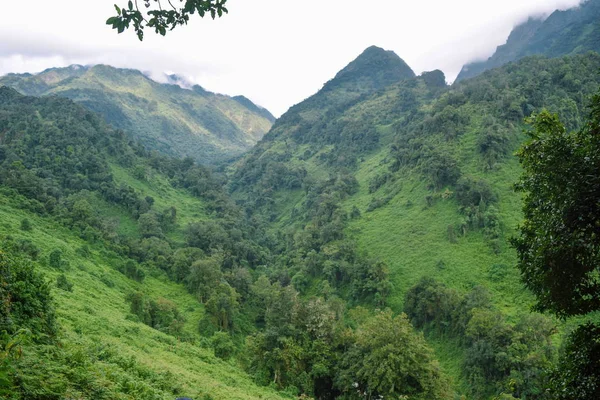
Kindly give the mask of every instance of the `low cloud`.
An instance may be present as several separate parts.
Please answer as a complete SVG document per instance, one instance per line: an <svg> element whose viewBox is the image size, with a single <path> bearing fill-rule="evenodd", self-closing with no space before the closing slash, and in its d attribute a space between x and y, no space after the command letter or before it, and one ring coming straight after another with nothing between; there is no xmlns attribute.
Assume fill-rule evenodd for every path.
<svg viewBox="0 0 600 400"><path fill-rule="evenodd" d="M188 26L179 28L163 38L149 32L141 44L130 31L119 35L103 22L114 13L114 0L97 0L87 3L83 13L80 0L63 0L60 5L44 0L29 0L25 21L15 17L23 14L21 3L13 2L0 6L0 75L12 72L38 72L49 67L58 67L73 64L102 64L139 69L159 81L170 82L166 74L175 73L183 79L182 85L198 84L211 91L233 95L243 94L278 115L315 92L341 68L372 44L394 51L417 72L441 68L451 82L465 63L489 57L498 45L504 43L512 28L532 15L547 14L558 8L565 9L579 4L580 0L505 0L501 1L457 0L453 2L429 0L399 2L395 0L372 0L367 10L361 0L311 0L288 2L269 0L229 0L230 14L219 20L193 18Z"/></svg>

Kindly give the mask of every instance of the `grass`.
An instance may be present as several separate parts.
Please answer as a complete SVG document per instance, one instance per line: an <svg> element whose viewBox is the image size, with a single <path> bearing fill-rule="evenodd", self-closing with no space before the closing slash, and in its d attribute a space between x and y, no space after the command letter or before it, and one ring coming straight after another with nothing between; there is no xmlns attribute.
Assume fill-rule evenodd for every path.
<svg viewBox="0 0 600 400"><path fill-rule="evenodd" d="M67 346L71 344L87 349L107 348L122 358L133 360L136 364L157 374L171 373L178 395L200 398L208 393L214 399L279 399L283 396L270 389L256 386L251 379L234 361L226 362L214 357L212 350L193 343L182 342L129 318L129 307L125 300L126 294L134 290L142 290L153 298L163 297L175 302L187 321L184 330L196 339L196 343L202 343L196 327L203 314L203 306L180 285L171 282L160 271L150 271L142 284L132 281L115 269L122 260L99 246L92 246L91 255L84 257L76 250L86 243L65 228L48 219L18 208L18 201L0 194L0 235L10 235L17 239L30 239L41 251L40 260L44 260L53 249L61 249L70 266L61 271L46 266L41 261L39 266L51 283L61 329L60 337ZM56 277L63 272L74 285L73 292L66 292L55 287ZM27 232L20 231L19 227L24 217L31 221L34 230ZM90 368L100 371L109 371L105 361L96 360ZM152 385L151 381L135 376L145 384ZM164 399L173 399L173 395L165 392ZM29 353L25 347L25 358Z"/></svg>

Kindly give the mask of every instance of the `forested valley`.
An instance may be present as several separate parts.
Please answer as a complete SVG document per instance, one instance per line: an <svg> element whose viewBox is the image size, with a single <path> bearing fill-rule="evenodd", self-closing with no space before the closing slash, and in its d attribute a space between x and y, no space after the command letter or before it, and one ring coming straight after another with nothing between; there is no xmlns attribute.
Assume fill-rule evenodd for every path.
<svg viewBox="0 0 600 400"><path fill-rule="evenodd" d="M273 121L272 115L244 98L223 98L195 87L182 104L183 89L151 84L141 74L101 67L80 72L78 68L50 70L38 75L7 75L0 83L0 151L0 397L12 400L91 399L402 399L596 399L600 394L600 318L598 230L600 174L600 60L592 28L573 29L589 47L556 51L524 51L510 61L450 85L439 69L418 75L393 52L370 46L317 92ZM100 72L121 83L119 91L98 86ZM192 147L191 120L209 131ZM173 150L164 120L182 138ZM139 106L143 93L153 93L156 105ZM186 117L180 111L202 106L209 110ZM200 157L185 153L208 144ZM559 34L541 29L530 37Z"/></svg>

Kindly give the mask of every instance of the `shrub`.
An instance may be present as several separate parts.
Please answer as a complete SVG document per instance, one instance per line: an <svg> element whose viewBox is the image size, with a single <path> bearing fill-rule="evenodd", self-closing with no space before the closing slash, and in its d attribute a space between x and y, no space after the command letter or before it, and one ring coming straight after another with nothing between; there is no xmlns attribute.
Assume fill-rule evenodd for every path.
<svg viewBox="0 0 600 400"><path fill-rule="evenodd" d="M68 292L72 292L73 290L73 283L67 280L66 275L62 274L57 277L56 286L60 289Z"/></svg>

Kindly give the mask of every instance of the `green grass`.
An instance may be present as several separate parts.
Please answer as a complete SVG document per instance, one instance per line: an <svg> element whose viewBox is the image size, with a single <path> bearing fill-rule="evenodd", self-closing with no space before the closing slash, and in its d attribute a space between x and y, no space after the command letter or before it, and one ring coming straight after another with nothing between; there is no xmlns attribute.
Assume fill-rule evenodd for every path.
<svg viewBox="0 0 600 400"><path fill-rule="evenodd" d="M41 249L40 260L44 260L53 249L62 249L63 256L69 263L69 268L63 271L46 267L40 261L40 269L51 282L57 310L61 340L68 344L75 344L84 348L106 348L123 357L133 359L138 364L157 374L172 373L181 396L185 395L197 398L209 393L214 399L281 399L281 395L269 389L256 386L234 361L225 362L215 357L211 349L204 348L197 344L179 342L173 337L162 333L143 324L129 319L129 307L125 300L126 294L134 290L142 290L153 298L163 297L175 302L187 321L184 330L201 342L196 326L203 314L203 306L180 285L171 282L160 271L150 271L142 284L132 281L115 269L121 261L99 246L92 246L91 256L83 257L76 250L86 244L70 231L54 222L18 208L18 201L0 194L0 234L30 240ZM56 277L61 273L65 274L68 280L75 285L72 293L55 288ZM33 231L25 232L18 229L23 218L30 219ZM104 362L96 361L92 368L105 371L107 367ZM173 399L173 395L165 394L165 399ZM24 357L28 356L27 346Z"/></svg>
<svg viewBox="0 0 600 400"><path fill-rule="evenodd" d="M176 189L169 183L165 177L157 174L152 174L144 180L136 179L128 169L122 167L115 163L110 163L113 176L117 185L122 184L127 185L144 194L153 198L155 202L153 208L158 211L162 211L172 206L176 208L177 212L177 226L171 232L167 233L167 237L172 240L179 243L183 242L184 238L184 228L190 223L208 219L203 201L197 197L193 197L183 189ZM132 235L138 235L137 228L137 224L132 226L129 222L130 217L123 215L121 223L125 225L123 229L127 229ZM117 206L113 206L106 209L110 216L111 209L118 215Z"/></svg>

